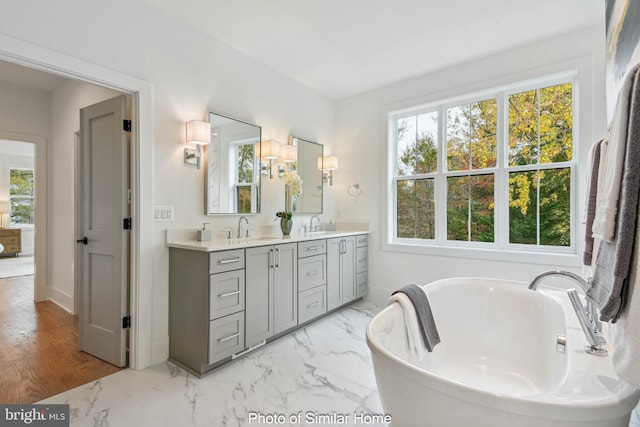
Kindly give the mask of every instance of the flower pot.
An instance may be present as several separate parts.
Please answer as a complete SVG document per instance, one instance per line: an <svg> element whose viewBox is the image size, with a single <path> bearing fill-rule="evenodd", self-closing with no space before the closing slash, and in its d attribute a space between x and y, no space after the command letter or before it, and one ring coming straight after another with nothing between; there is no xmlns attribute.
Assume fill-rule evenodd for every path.
<svg viewBox="0 0 640 427"><path fill-rule="evenodd" d="M280 223L281 230L283 234L283 235L287 236L290 235L292 228L293 224L293 220L288 220L285 218L281 218Z"/></svg>

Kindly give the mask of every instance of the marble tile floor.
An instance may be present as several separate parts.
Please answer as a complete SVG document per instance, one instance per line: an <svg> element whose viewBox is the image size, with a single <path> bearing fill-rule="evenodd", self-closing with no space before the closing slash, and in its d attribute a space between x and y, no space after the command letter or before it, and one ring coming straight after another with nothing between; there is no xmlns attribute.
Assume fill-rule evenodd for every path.
<svg viewBox="0 0 640 427"><path fill-rule="evenodd" d="M383 414L377 391L370 355L365 340L365 327L377 309L366 303L358 303L319 320L292 334L281 338L249 355L226 366L203 378L199 379L168 362L156 365L141 371L126 370L52 397L38 403L69 403L71 426L117 427L122 426L220 426L277 425L249 420L252 413L285 415L285 426L312 425L328 425L381 427L386 424L356 421L356 414ZM300 422L288 418L301 412ZM326 421L336 420L335 424Z"/></svg>
<svg viewBox="0 0 640 427"><path fill-rule="evenodd" d="M356 414L384 414L377 391L370 355L365 339L365 326L379 308L365 303L357 303L326 317L208 375L199 379L168 362L156 365L141 371L125 370L50 398L38 403L69 403L71 426L113 427L128 426L218 426L223 427L271 425L297 426L304 425L326 425L382 427L387 425L369 421L357 422ZM284 416L284 422L280 424L250 420L252 416L279 414ZM640 413L638 407L631 416L630 427L640 427ZM300 421L288 418L301 413Z"/></svg>

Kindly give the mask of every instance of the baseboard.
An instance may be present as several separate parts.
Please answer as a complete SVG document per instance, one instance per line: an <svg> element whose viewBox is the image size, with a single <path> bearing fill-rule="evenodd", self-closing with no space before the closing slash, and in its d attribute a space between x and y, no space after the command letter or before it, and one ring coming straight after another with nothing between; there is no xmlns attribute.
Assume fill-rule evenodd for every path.
<svg viewBox="0 0 640 427"><path fill-rule="evenodd" d="M69 313L73 315L73 308L74 304L72 296L52 287L47 287L47 299L53 302L62 308Z"/></svg>

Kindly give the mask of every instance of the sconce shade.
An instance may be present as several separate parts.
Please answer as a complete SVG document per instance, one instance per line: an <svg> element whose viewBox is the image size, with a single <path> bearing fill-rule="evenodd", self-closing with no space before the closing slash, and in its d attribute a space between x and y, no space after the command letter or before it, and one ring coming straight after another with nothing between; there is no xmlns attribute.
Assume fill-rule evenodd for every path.
<svg viewBox="0 0 640 427"><path fill-rule="evenodd" d="M292 145L282 145L280 148L280 154L279 158L281 162L288 163L293 163L297 161L297 147Z"/></svg>
<svg viewBox="0 0 640 427"><path fill-rule="evenodd" d="M211 141L211 127L210 123L198 121L194 120L186 123L186 142L190 144L203 145L208 145Z"/></svg>
<svg viewBox="0 0 640 427"><path fill-rule="evenodd" d="M274 140L269 140L265 141L262 141L260 145L261 152L260 154L260 158L270 160L276 159L280 156L281 146L281 142Z"/></svg>
<svg viewBox="0 0 640 427"><path fill-rule="evenodd" d="M322 170L326 171L330 171L337 170L338 168L338 157L334 156L324 156L321 161L320 157L318 160L318 166L322 168Z"/></svg>

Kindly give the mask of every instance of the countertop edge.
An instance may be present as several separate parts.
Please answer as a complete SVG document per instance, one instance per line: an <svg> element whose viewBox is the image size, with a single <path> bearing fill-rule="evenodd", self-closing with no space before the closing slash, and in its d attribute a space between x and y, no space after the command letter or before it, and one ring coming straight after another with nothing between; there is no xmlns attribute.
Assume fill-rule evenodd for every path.
<svg viewBox="0 0 640 427"><path fill-rule="evenodd" d="M167 247L205 252L212 252L272 245L277 244L295 243L300 242L318 240L357 235L368 234L370 232L366 230L352 231L328 231L322 234L310 235L302 235L298 234L292 235L287 238L274 236L273 239L268 238L257 240L252 240L252 238L242 239L199 241L195 240L167 241Z"/></svg>

